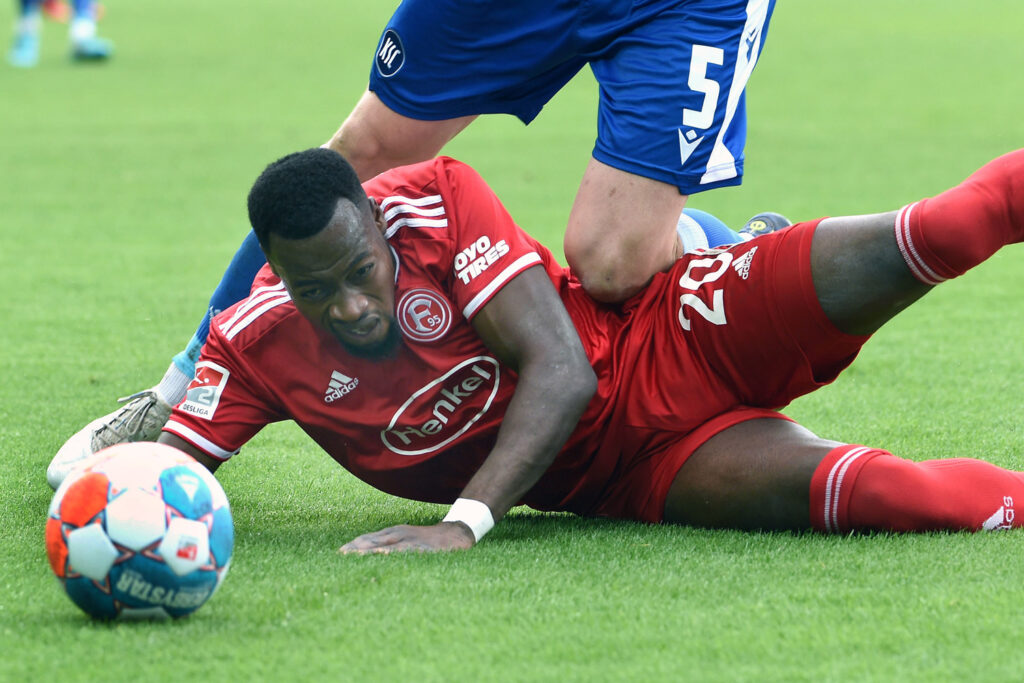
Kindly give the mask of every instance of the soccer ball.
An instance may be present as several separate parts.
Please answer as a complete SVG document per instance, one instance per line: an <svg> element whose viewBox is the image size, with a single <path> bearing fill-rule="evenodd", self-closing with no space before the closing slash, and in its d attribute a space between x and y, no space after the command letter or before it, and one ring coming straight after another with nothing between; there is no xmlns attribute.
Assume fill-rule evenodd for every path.
<svg viewBox="0 0 1024 683"><path fill-rule="evenodd" d="M190 456L170 446L149 442L119 444L100 451L84 465L73 471L57 489L49 507L45 536L49 564L73 602L94 618L187 616L196 610L217 590L228 570L234 539L233 522L225 492L209 471Z"/></svg>

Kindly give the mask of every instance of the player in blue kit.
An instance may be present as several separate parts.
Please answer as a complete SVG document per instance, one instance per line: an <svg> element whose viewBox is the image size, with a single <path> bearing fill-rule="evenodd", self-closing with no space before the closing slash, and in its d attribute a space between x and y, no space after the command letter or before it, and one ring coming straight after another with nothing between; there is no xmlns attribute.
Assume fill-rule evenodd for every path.
<svg viewBox="0 0 1024 683"><path fill-rule="evenodd" d="M347 158L363 181L391 168L430 159L480 114L509 113L528 124L560 89L587 64L600 84L597 142L587 165L566 227L564 250L568 262L591 296L603 301L622 301L640 289L657 272L667 269L686 249L735 242L738 236L708 214L683 210L689 194L741 182L746 131L744 90L764 44L775 0L596 0L585 4L570 0L505 2L452 0L407 0L399 6L383 32L375 52L368 89L327 145ZM208 328L210 311L222 310L244 296L264 257L251 235L238 253L211 300L208 312L185 351L176 356L162 381L118 411L94 421L69 441L67 448L79 448L81 440L90 439L96 448L124 441L155 438L173 404L182 399ZM775 213L747 223L767 232L789 223Z"/></svg>
<svg viewBox="0 0 1024 683"><path fill-rule="evenodd" d="M621 301L638 291L654 273L667 269L682 253L674 228L689 194L741 182L746 131L744 90L763 46L774 2L770 0L659 0L627 2L607 0L583 4L570 0L514 2L402 2L379 40L367 92L328 145L348 157L362 179L410 162L430 158L479 114L507 113L528 124L556 92L588 63L600 86L597 139L569 218L564 245L566 259L589 293L601 301Z"/></svg>
<svg viewBox="0 0 1024 683"><path fill-rule="evenodd" d="M71 58L77 61L101 61L110 57L114 48L109 41L97 35L96 18L96 3L92 0L75 0L72 4L69 31L71 46ZM21 68L30 68L37 64L39 57L42 5L42 0L20 0L18 4L19 12L13 43L8 55L8 62L13 66Z"/></svg>

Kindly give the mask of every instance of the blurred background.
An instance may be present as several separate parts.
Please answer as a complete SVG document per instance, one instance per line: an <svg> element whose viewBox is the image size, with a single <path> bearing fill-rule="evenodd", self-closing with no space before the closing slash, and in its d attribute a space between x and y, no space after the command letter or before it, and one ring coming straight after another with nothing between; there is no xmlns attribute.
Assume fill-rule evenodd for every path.
<svg viewBox="0 0 1024 683"><path fill-rule="evenodd" d="M31 658L0 664L0 674L53 673L62 645L82 623L47 574L41 537L48 496L42 470L64 439L90 420L113 409L115 398L152 385L191 335L228 260L248 230L244 197L265 164L293 150L320 145L334 132L364 90L376 44L393 5L365 0L283 2L108 0L99 30L117 45L110 62L81 65L68 60L67 27L45 23L39 65L27 70L0 65L0 515L9 522L0 554L0 631L12 648L36 646ZM296 646L307 639L349 663L370 652L372 662L351 671L433 679L488 669L459 669L461 658L439 626L413 647L406 632L398 641L423 657L419 664L373 651L392 631L375 620L378 603L356 599L370 583L407 570L430 586L405 598L407 624L466 619L494 658L536 647L549 659L572 651L598 680L699 670L720 681L738 670L767 679L856 678L866 672L857 653L876 652L891 665L880 677L904 677L898 649L933 673L1020 674L1014 655L997 643L985 606L998 595L1008 641L1024 624L1005 589L1022 585L1021 570L1002 567L1003 559L1022 550L1018 533L1001 540L921 539L881 546L736 535L618 526L632 540L607 580L628 582L652 567L670 566L680 580L707 560L720 574L703 582L707 605L661 591L616 602L602 575L572 580L575 564L543 563L596 527L582 520L548 528L536 548L524 540L538 536L521 515L487 538L495 552L509 557L508 583L470 617L461 612L447 581L465 560L409 559L338 566L332 549L352 536L385 523L433 519L436 508L391 500L348 477L290 425L266 430L247 451L247 467L223 468L239 527L235 566L222 591L190 624L169 630L91 631L85 637L143 658L148 640L208 636L226 653L241 629L256 649L281 653L280 674L331 675ZM1024 145L1024 4L1017 0L786 1L777 6L765 49L748 90L749 128L744 185L692 197L689 203L738 227L755 212L774 209L796 219L887 210L950 187L992 157ZM857 365L833 387L794 404L788 412L819 432L852 442L881 443L910 458L965 454L1021 469L1019 420L1022 274L1020 249L1012 246L977 271L926 298L868 346ZM585 70L527 127L507 116L482 117L445 150L479 169L521 225L561 255L561 235L595 135L596 85ZM914 596L922 610L909 617L890 578L908 564L927 568L952 548L930 589ZM551 616L518 641L521 624L489 622L488 610L508 610L510 595L549 595L536 614ZM759 575L753 597L774 594L780 602L752 610L716 582L748 585L751 566L763 566L766 545L794 558ZM590 623L635 613L653 614L657 621L636 625L614 658L615 632L588 645ZM846 596L820 605L812 587L786 592L791 576L820 567L828 589ZM556 589L538 587L513 569L536 561L566 578ZM859 583L890 590L887 609L857 614ZM733 624L707 656L685 645L722 618ZM801 634L793 643L755 637L783 623ZM585 565L614 543L599 532ZM216 658L199 654L189 670L209 673ZM0 26L15 24L15 4L0 4ZM655 548L638 569L630 563L653 539ZM305 627L277 645L289 619ZM526 667L522 680L544 678L546 669ZM827 630L852 615L858 629ZM583 617L571 626L557 618L574 610Z"/></svg>

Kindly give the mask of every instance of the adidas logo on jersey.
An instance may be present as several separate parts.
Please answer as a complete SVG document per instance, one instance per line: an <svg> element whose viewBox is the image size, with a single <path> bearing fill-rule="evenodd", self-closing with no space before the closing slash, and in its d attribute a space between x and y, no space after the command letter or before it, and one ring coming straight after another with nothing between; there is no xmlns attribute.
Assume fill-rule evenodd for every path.
<svg viewBox="0 0 1024 683"><path fill-rule="evenodd" d="M742 279L746 280L748 277L751 263L755 252L756 252L759 247L755 246L734 262L733 267Z"/></svg>
<svg viewBox="0 0 1024 683"><path fill-rule="evenodd" d="M325 403L331 403L339 399L352 391L358 386L359 382L358 378L351 378L338 371L333 371L324 398Z"/></svg>

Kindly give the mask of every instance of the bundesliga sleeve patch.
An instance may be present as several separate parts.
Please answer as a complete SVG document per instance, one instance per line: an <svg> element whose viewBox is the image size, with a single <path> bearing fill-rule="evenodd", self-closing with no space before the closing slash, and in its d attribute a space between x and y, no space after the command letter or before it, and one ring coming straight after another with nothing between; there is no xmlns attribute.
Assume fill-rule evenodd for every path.
<svg viewBox="0 0 1024 683"><path fill-rule="evenodd" d="M230 373L227 369L215 363L208 361L200 361L196 366L196 373L195 377L188 387L185 400L179 405L178 409L196 417L208 420L212 420L229 377Z"/></svg>

